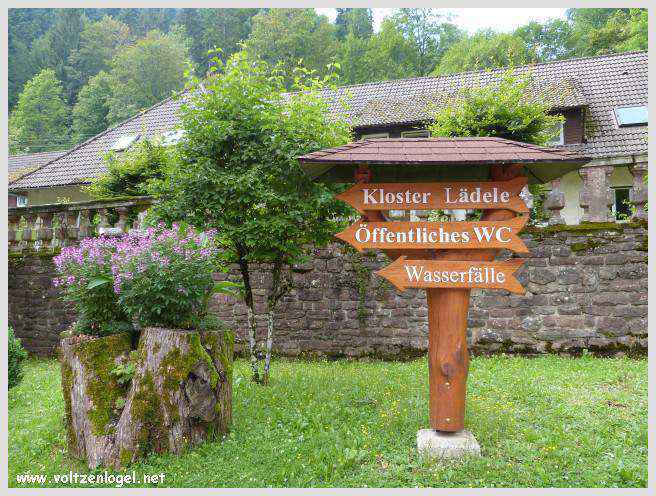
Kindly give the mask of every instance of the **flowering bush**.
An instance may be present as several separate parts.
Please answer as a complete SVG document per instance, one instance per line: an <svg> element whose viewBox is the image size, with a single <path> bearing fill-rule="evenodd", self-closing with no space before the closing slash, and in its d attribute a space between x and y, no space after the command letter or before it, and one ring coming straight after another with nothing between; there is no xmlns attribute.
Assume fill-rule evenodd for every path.
<svg viewBox="0 0 656 496"><path fill-rule="evenodd" d="M187 328L198 327L206 316L210 297L214 292L225 289L229 283L215 284L212 275L220 266L219 252L213 231L197 233L191 228L180 228L175 223L171 229L166 229L162 224L156 228L150 227L145 232L126 236L111 257L111 269L113 277L113 290L128 314L136 318L141 325L154 325L177 328Z"/></svg>
<svg viewBox="0 0 656 496"><path fill-rule="evenodd" d="M118 298L112 287L111 258L120 242L117 238L100 237L83 239L77 247L66 247L53 259L59 276L53 280L53 286L63 288L63 298L75 304L78 314L75 332L96 335L106 335L131 329L131 320L123 308L119 305Z"/></svg>

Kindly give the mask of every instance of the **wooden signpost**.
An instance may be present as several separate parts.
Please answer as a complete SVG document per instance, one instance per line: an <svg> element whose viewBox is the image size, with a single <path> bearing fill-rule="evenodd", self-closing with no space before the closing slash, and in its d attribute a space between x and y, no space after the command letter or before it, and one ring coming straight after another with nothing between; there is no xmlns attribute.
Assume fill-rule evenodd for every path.
<svg viewBox="0 0 656 496"><path fill-rule="evenodd" d="M408 139L396 138L363 140L303 155L298 159L306 173L317 181L342 183L354 180L355 184L336 197L351 205L361 213L363 218L336 236L358 249L382 249L394 262L377 273L400 289L421 288L426 290L428 311L429 412L431 429L421 429L417 434L417 449L438 456L459 456L463 453L480 453L480 448L472 434L464 430L465 396L468 368L467 319L471 288L500 289L522 294L523 288L514 275L521 265L521 260L493 261L502 248L525 254L528 250L518 235L527 220L529 210L519 195L529 178L532 183L545 183L583 166L590 158L572 152L494 137L437 137ZM474 210L483 210L480 220L472 222L390 222L383 212L391 210Z"/></svg>
<svg viewBox="0 0 656 496"><path fill-rule="evenodd" d="M500 248L527 254L528 249L518 235L528 220L528 209L519 195L528 178L519 175L519 166L491 167L494 182L413 183L358 183L337 197L363 213L363 218L335 236L359 250L382 249L393 259L393 263L377 272L401 290L408 288L424 288L427 292L429 331L429 411L431 429L453 433L464 429L466 381L469 361L466 338L467 316L471 288L503 289L516 293L524 293L524 289L513 275L523 264L522 260L492 262ZM480 221L468 222L406 222L386 221L381 212L393 209L431 210L436 209L481 209L485 211Z"/></svg>

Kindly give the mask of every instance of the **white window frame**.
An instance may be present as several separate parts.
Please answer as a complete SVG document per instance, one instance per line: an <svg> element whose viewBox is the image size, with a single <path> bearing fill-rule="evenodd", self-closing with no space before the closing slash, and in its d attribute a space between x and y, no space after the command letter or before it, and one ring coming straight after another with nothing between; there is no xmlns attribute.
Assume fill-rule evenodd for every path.
<svg viewBox="0 0 656 496"><path fill-rule="evenodd" d="M389 138L389 132L383 132L381 133L375 133L365 134L361 135L360 140L369 139L374 139Z"/></svg>
<svg viewBox="0 0 656 496"><path fill-rule="evenodd" d="M127 134L119 137L111 146L111 150L118 152L124 151L128 149L140 138L140 134Z"/></svg>
<svg viewBox="0 0 656 496"><path fill-rule="evenodd" d="M27 207L28 205L28 197L24 195L16 195L16 206L19 207Z"/></svg>
<svg viewBox="0 0 656 496"><path fill-rule="evenodd" d="M641 126L648 126L648 105L635 105L633 106L617 107L613 109L613 114L616 124L618 128L632 127ZM637 109L639 108L645 108L647 113L647 120L644 122L621 123L618 114L618 110L631 109Z"/></svg>
<svg viewBox="0 0 656 496"><path fill-rule="evenodd" d="M557 125L559 125L559 134L553 138L550 139L547 143L547 145L563 145L565 144L564 135L564 122L561 122Z"/></svg>
<svg viewBox="0 0 656 496"><path fill-rule="evenodd" d="M425 129L417 129L419 130L415 130L405 131L401 132L401 137L404 138L429 138L430 136L430 131Z"/></svg>

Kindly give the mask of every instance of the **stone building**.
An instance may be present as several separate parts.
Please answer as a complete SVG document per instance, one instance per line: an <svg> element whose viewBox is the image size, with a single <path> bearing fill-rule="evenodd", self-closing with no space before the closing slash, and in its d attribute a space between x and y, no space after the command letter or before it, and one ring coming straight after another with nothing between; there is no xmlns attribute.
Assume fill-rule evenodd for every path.
<svg viewBox="0 0 656 496"><path fill-rule="evenodd" d="M552 112L564 115L565 121L552 144L594 159L585 167L553 182L545 205L550 213L550 224L576 224L582 221L600 222L623 218L630 210L629 204L633 203L638 218L646 218L644 207L647 197L645 178L647 167L647 52L631 52L594 57L556 61L515 68L517 75L531 72L535 94L549 102ZM488 84L500 76L505 69L429 77L411 78L343 87L323 93L335 113L344 110L339 102L347 102L347 116L352 123L356 139L390 137L426 137L432 109L457 95L462 88ZM76 202L89 199L79 188L106 170L102 157L109 151L120 153L139 140L161 134L168 143L176 143L184 134L176 129L179 101L168 99L105 131L44 164L36 170L10 183L10 192L26 197L30 205L57 203L62 196Z"/></svg>

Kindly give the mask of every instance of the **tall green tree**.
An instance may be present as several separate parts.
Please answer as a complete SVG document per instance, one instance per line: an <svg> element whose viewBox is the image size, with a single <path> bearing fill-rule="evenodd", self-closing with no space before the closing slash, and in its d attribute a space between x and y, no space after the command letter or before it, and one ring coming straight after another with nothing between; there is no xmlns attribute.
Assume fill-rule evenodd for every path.
<svg viewBox="0 0 656 496"><path fill-rule="evenodd" d="M530 53L534 53L537 60L543 62L552 60L568 58L573 55L572 30L571 23L566 20L560 19L555 19L547 21L543 24L533 21L516 29L513 35L521 39L524 43Z"/></svg>
<svg viewBox="0 0 656 496"><path fill-rule="evenodd" d="M373 14L371 9L349 8L336 8L337 13L335 22L336 30L336 34L339 39L344 39L348 34L359 38L367 38L373 34Z"/></svg>
<svg viewBox="0 0 656 496"><path fill-rule="evenodd" d="M64 91L61 82L57 79L54 69L45 69L27 82L9 119L10 153L27 152L39 152L63 149L69 146L69 109L65 101Z"/></svg>
<svg viewBox="0 0 656 496"><path fill-rule="evenodd" d="M216 56L223 61L227 60L231 55L241 49L240 44L246 40L252 31L253 19L261 9L247 8L231 8L229 9L201 9L201 19L203 30L202 40L204 51L201 68L203 73L207 70L210 59ZM209 54L208 50L221 49L220 53Z"/></svg>
<svg viewBox="0 0 656 496"><path fill-rule="evenodd" d="M314 9L277 9L259 13L254 17L252 30L245 43L248 50L258 56L271 65L281 64L288 84L293 84L293 71L300 63L306 68L316 71L319 76L323 76L330 72L329 65L334 61L337 45L334 25L330 23L326 17L317 15Z"/></svg>
<svg viewBox="0 0 656 496"><path fill-rule="evenodd" d="M337 227L337 217L345 213L344 206L333 199L334 188L310 180L301 169L297 157L306 153L347 143L350 136L349 126L344 120L331 118L327 104L318 93L328 82L309 77L307 71L296 71L293 87L297 91L286 98L285 73L245 52L238 52L224 64L217 57L215 76L203 81L194 78L189 85L191 99L181 107L181 124L187 133L178 146L179 162L169 169L166 177L154 191L161 198L154 212L169 222L182 220L202 229L215 228L223 244L229 261L238 264L244 285L244 298L248 309L249 341L253 379L265 383L268 379L276 309L279 301L293 286L293 266L307 259L310 244L322 246L330 240ZM255 304L251 282L254 263L264 263L271 282L266 295L267 336L265 365L260 371L256 339Z"/></svg>
<svg viewBox="0 0 656 496"><path fill-rule="evenodd" d="M186 42L179 33L173 32L165 35L156 30L150 32L141 40L120 50L110 64L110 76L112 92L108 100L109 112L107 119L110 124L126 119L170 96L173 91L180 90L184 85L184 75L190 64Z"/></svg>
<svg viewBox="0 0 656 496"><path fill-rule="evenodd" d="M100 71L99 73L89 79L88 83L83 87L79 93L77 101L72 112L72 139L73 143L79 143L88 139L100 133L109 127L108 115L109 113L109 99L112 94L112 81L108 73L104 71Z"/></svg>
<svg viewBox="0 0 656 496"><path fill-rule="evenodd" d="M533 51L529 49L520 37L507 33L497 33L488 30L477 33L455 44L448 49L435 69L433 73L437 75L493 68L518 66L527 64L536 61L537 57Z"/></svg>
<svg viewBox="0 0 656 496"><path fill-rule="evenodd" d="M416 72L421 76L430 74L438 63L447 49L463 37L464 33L456 26L448 22L448 18L438 13L434 9L416 8L401 8L394 12L391 20L412 44L416 51Z"/></svg>
<svg viewBox="0 0 656 496"><path fill-rule="evenodd" d="M59 9L56 18L55 22L46 35L46 41L49 46L47 67L54 69L56 76L64 85L67 90L70 74L70 70L68 65L68 61L71 54L79 48L81 36L84 26L85 19L82 9ZM70 91L66 91L67 103L72 103L76 95Z"/></svg>
<svg viewBox="0 0 656 496"><path fill-rule="evenodd" d="M131 36L127 25L108 16L105 16L96 22L88 22L80 35L79 47L71 52L68 61L68 77L69 93L77 96L80 89L87 82L89 78L97 74L102 70L107 70L111 61L120 49L129 44Z"/></svg>
<svg viewBox="0 0 656 496"><path fill-rule="evenodd" d="M576 56L592 56L634 50L646 50L648 43L648 14L646 9L569 9L568 16L573 23L571 40Z"/></svg>

